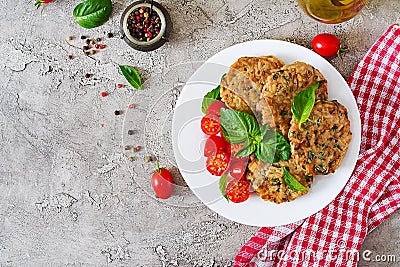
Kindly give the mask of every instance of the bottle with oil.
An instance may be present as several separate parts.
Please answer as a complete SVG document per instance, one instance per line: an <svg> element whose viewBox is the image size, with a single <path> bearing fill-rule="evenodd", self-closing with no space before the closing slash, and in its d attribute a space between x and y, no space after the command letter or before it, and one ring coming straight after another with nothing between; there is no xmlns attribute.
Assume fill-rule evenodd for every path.
<svg viewBox="0 0 400 267"><path fill-rule="evenodd" d="M300 6L306 14L312 18L324 23L331 24L340 23L348 20L352 18L358 14L366 3L368 0L297 0Z"/></svg>

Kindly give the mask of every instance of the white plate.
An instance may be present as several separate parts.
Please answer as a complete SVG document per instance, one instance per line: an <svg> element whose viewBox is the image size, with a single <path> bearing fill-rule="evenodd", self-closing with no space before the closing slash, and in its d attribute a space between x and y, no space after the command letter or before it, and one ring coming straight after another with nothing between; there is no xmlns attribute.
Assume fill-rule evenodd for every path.
<svg viewBox="0 0 400 267"><path fill-rule="evenodd" d="M193 74L181 93L174 114L172 132L174 152L177 164L187 184L200 200L211 209L221 215L235 222L255 226L275 226L287 224L306 218L322 209L337 196L346 184L352 173L358 157L361 137L361 125L359 112L353 95L346 82L337 70L327 61L309 49L295 44L276 40L257 40L243 43L227 48L212 57ZM219 83L221 76L229 70L229 66L235 62L239 57L248 56L263 56L266 55L274 55L288 64L298 61L303 61L312 65L321 71L328 81L328 93L331 100L336 99L348 109L353 137L346 156L341 165L334 174L315 177L315 181L309 193L289 203L277 204L263 201L258 195L252 194L248 201L239 204L229 203L221 196L218 185L219 177L212 176L205 169L205 159L202 155L202 151L206 137L200 129L200 120L203 115L201 111L201 102L204 94L216 87Z"/></svg>

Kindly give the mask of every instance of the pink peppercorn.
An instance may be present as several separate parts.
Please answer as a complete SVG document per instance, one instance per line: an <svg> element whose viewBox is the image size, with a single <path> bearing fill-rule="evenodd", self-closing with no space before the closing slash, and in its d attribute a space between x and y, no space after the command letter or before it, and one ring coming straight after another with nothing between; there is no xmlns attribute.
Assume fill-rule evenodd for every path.
<svg viewBox="0 0 400 267"><path fill-rule="evenodd" d="M101 91L101 96L104 97L108 96L107 95L107 92L103 91L102 93Z"/></svg>

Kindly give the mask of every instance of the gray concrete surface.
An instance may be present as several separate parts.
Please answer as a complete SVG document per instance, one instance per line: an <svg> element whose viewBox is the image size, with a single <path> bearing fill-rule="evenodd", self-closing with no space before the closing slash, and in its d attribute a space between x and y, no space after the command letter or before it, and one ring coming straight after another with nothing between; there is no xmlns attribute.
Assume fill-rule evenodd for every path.
<svg viewBox="0 0 400 267"><path fill-rule="evenodd" d="M330 61L346 77L376 39L391 23L400 23L400 2L396 0L371 0L361 14L353 20L339 25L324 25L313 21L300 12L294 0L258 1L208 1L204 0L160 1L169 9L174 25L174 31L169 44L154 52L144 53L134 51L118 38L105 39L106 49L90 58L84 56L75 46L83 46L80 39L71 40L72 46L65 42L66 36L104 37L107 32L117 32L120 14L130 1L114 1L114 10L110 21L101 27L91 30L82 29L75 23L71 14L74 6L80 1L56 0L46 8L42 16L26 1L0 0L0 60L1 64L0 125L0 266L230 266L236 253L258 228L241 225L224 219L200 204L186 187L180 187L170 201L171 205L157 201L150 194L149 173L155 164L143 164L145 154L154 154L173 170L173 157L169 137L170 115L180 88L191 68L173 67L181 63L204 60L228 46L245 41L266 38L288 40L307 46L314 35L324 31L337 34L351 50L342 60L335 58ZM359 266L399 266L400 258L399 241L400 217L397 213L367 237L361 250L370 250L375 254L392 254L397 256L398 263L361 262ZM117 64L129 64L137 67L147 82L142 92L135 92L128 87L116 89L115 84L124 81L117 68ZM145 146L132 163L126 160L130 154L121 148L125 144ZM125 110L122 116L114 116L115 109ZM126 136L127 129L135 129L135 135ZM152 105L161 93L165 93L156 106ZM109 91L109 97L100 97L100 91ZM135 110L127 110L128 103L135 103ZM85 73L94 74L88 79L84 78ZM68 61L67 54L71 54L75 57Z"/></svg>

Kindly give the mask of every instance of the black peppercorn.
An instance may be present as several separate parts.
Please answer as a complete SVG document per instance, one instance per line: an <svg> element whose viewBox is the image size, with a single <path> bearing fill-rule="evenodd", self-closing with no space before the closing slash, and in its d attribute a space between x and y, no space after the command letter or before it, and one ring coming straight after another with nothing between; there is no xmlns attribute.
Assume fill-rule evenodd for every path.
<svg viewBox="0 0 400 267"><path fill-rule="evenodd" d="M90 78L91 76L91 74L87 74L89 73L85 74L85 78Z"/></svg>
<svg viewBox="0 0 400 267"><path fill-rule="evenodd" d="M118 110L115 110L114 113L116 116L120 115L122 113Z"/></svg>
<svg viewBox="0 0 400 267"><path fill-rule="evenodd" d="M83 35L79 38L84 39L88 38L87 37Z"/></svg>
<svg viewBox="0 0 400 267"><path fill-rule="evenodd" d="M111 32L107 34L107 36L108 38L112 38L114 36L113 33L112 34Z"/></svg>

